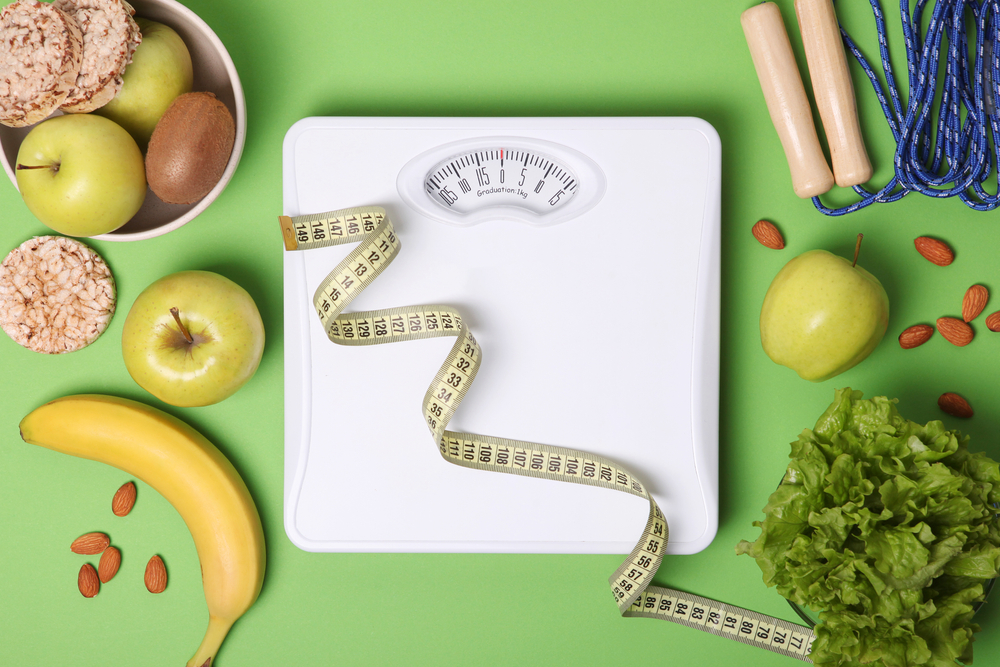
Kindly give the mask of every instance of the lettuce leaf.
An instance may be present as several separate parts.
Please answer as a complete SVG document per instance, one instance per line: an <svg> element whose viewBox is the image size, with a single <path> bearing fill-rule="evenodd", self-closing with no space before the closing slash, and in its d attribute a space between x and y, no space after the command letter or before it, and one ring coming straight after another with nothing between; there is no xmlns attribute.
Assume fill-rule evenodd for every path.
<svg viewBox="0 0 1000 667"><path fill-rule="evenodd" d="M752 556L762 571L764 583L795 603L821 610L811 657L817 667L908 667L915 664L942 667L972 660L973 633L980 629L971 620L987 581L1000 574L1000 523L996 520L1000 497L1000 465L985 455L968 451L968 438L935 420L922 425L899 416L894 398L863 399L861 393L847 388L836 391L834 400L811 429L804 429L792 446L785 476L764 507L765 520L753 523L762 530L756 541L740 541L735 552Z"/></svg>

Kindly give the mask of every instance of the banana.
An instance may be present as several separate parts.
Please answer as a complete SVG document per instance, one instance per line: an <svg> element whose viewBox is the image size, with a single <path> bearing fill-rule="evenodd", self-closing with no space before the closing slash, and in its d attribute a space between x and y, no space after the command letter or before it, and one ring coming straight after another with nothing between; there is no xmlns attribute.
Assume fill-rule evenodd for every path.
<svg viewBox="0 0 1000 667"><path fill-rule="evenodd" d="M202 569L203 584L210 617L206 635L187 667L210 667L220 646L234 622L254 603L261 589L265 567L265 544L260 518L247 487L228 459L210 442L187 424L157 409L132 400L104 395L73 395L52 401L31 412L20 423L21 436L26 442L79 457L100 461L128 472L156 489L179 511L194 539Z"/></svg>

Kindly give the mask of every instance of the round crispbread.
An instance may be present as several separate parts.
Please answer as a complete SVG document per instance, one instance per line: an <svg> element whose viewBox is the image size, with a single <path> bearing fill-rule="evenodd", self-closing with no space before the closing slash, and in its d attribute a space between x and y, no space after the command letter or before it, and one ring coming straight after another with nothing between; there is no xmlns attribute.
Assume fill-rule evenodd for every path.
<svg viewBox="0 0 1000 667"><path fill-rule="evenodd" d="M80 70L67 98L60 107L64 112L85 113L98 109L116 96L123 83L122 75L141 39L140 30L133 18L134 10L125 0L54 0L53 5L74 18L82 30L83 38L83 52Z"/></svg>
<svg viewBox="0 0 1000 667"><path fill-rule="evenodd" d="M111 272L101 257L85 244L70 238L55 236L43 236L30 239L9 253L0 267L0 326L17 343L36 352L51 354L72 352L91 344L105 331L115 310L115 284Z"/></svg>
<svg viewBox="0 0 1000 667"><path fill-rule="evenodd" d="M79 74L83 48L82 33L76 21L60 9L38 0L18 0L0 11L0 123L12 127L27 126L45 119L65 101Z"/></svg>

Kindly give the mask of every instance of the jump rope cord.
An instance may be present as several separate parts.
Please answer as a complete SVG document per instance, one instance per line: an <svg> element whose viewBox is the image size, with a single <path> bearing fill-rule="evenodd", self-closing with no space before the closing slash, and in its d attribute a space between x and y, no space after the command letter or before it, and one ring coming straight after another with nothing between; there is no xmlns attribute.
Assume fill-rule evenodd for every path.
<svg viewBox="0 0 1000 667"><path fill-rule="evenodd" d="M879 0L869 0L874 14L888 98L874 69L842 26L841 31L846 47L859 62L872 85L897 144L894 160L895 176L875 194L859 185L852 187L862 200L841 208L827 208L817 196L812 198L815 207L825 215L838 216L853 212L872 204L896 201L913 191L937 198L958 197L973 210L990 211L1000 205L1000 193L990 194L983 186L993 170L993 155L1000 166L1000 148L996 142L1000 129L994 101L1000 98L1000 31L1000 0L938 0L934 6L922 42L920 36L924 10L931 0L917 0L911 17L908 0L900 0L903 33L907 57L909 97L904 108L889 59L885 20ZM943 42L946 50L940 105L935 129L932 113L938 86ZM975 25L975 57L971 67L966 22L971 18ZM999 172L995 180L1000 187ZM989 70L983 66L989 59Z"/></svg>

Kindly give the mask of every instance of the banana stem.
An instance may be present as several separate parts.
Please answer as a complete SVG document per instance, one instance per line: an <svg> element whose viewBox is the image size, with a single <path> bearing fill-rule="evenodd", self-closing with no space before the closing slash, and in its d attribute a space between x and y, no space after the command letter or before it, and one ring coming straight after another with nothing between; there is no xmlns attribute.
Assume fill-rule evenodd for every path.
<svg viewBox="0 0 1000 667"><path fill-rule="evenodd" d="M223 641L231 628L233 621L224 620L210 615L209 625L204 638L193 658L189 660L186 667L211 667L215 657Z"/></svg>

